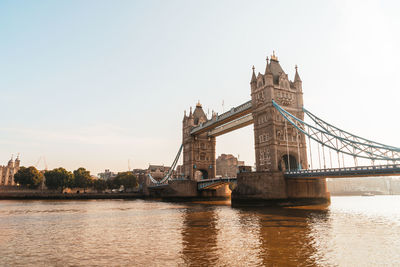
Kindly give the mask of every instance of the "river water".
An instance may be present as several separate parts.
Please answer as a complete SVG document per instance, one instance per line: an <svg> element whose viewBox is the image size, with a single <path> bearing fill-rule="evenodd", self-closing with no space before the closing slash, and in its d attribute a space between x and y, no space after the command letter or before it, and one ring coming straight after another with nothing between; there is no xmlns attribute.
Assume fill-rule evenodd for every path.
<svg viewBox="0 0 400 267"><path fill-rule="evenodd" d="M400 266L400 196L376 196L372 197L333 197L330 208L318 210L293 208L279 209L242 209L231 208L229 203L168 203L138 200L35 201L0 201L0 266L7 266L140 266Z"/></svg>

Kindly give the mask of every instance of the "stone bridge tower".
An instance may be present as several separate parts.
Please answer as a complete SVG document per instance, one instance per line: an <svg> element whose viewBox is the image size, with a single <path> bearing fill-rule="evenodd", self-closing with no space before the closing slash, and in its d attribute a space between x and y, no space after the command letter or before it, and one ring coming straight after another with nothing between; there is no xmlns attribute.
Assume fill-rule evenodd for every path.
<svg viewBox="0 0 400 267"><path fill-rule="evenodd" d="M304 135L299 133L290 123L285 123L284 119L272 105L272 99L286 110L300 119L304 120L303 103L302 82L296 68L294 80L290 81L287 74L283 70L280 65L277 57L273 53L270 62L267 57L267 64L264 76L260 73L256 76L253 66L252 78L250 83L251 87L251 96L253 109L255 148L256 168L258 172L265 171L282 171L290 169L308 168L306 144Z"/></svg>
<svg viewBox="0 0 400 267"><path fill-rule="evenodd" d="M207 132L197 135L191 135L192 128L198 126L202 123L206 122L207 118L200 103L197 103L196 107L193 113L191 107L188 117L185 112L183 120L183 170L185 177L194 180L215 178L216 172L216 161L215 157L216 139L215 137L209 137Z"/></svg>
<svg viewBox="0 0 400 267"><path fill-rule="evenodd" d="M273 107L272 99L286 110L301 120L304 120L303 103L302 82L296 68L294 80L290 81L280 65L277 57L273 54L267 64L264 75L260 73L256 75L253 68L251 83L252 112L254 123L255 152L256 160L256 172L248 173L239 173L237 179L237 187L232 193L232 205L247 205L253 203L259 205L303 205L326 204L331 200L326 185L326 179L296 179L286 179L283 171L301 168L308 169L306 142L304 134L300 134L290 123L286 122L282 115Z"/></svg>

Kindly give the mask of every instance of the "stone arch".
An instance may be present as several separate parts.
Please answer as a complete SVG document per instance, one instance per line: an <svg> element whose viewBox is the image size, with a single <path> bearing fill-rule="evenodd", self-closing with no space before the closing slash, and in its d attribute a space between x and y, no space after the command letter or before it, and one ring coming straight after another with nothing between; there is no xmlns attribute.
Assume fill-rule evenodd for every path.
<svg viewBox="0 0 400 267"><path fill-rule="evenodd" d="M208 178L209 175L207 170L203 169L198 169L197 171L196 169L195 176L195 180L209 179Z"/></svg>
<svg viewBox="0 0 400 267"><path fill-rule="evenodd" d="M298 162L295 156L291 154L284 154L281 158L278 164L278 169L281 171L293 170L297 170L300 169L299 163Z"/></svg>

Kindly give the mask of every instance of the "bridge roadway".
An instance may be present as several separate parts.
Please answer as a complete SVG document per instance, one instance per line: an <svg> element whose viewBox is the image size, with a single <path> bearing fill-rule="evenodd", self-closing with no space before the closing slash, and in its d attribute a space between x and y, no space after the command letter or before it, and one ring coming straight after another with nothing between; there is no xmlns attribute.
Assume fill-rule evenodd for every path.
<svg viewBox="0 0 400 267"><path fill-rule="evenodd" d="M391 165L363 166L355 167L334 168L322 169L298 170L292 171L288 171L284 173L285 178L293 179L300 178L347 178L365 177L388 176L400 176L400 164L393 164ZM234 178L217 178L213 179L209 179L203 180L198 181L198 190L202 190L217 187L223 184L230 183L236 183L238 179Z"/></svg>
<svg viewBox="0 0 400 267"><path fill-rule="evenodd" d="M284 172L284 177L289 179L308 178L318 179L327 178L349 178L383 176L400 176L400 164L394 164L390 165L364 166L354 167L334 168L320 169L298 170ZM224 184L233 183L237 183L237 178L227 177L222 178L206 179L197 181L197 187L198 191L215 188ZM169 185L168 184L153 184L150 188L158 188L160 189L165 188Z"/></svg>
<svg viewBox="0 0 400 267"><path fill-rule="evenodd" d="M340 178L363 177L386 176L400 176L400 164L394 164L390 165L365 166L353 167L336 168L320 169L297 170L285 172L284 175L287 178Z"/></svg>

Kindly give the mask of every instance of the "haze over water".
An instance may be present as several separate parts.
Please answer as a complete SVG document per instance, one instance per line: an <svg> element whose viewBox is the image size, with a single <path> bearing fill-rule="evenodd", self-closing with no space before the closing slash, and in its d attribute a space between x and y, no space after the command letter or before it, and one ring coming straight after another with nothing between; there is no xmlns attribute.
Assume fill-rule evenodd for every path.
<svg viewBox="0 0 400 267"><path fill-rule="evenodd" d="M375 196L373 197L332 197L332 204L327 210L289 209L241 209L231 208L229 203L204 204L200 203L167 203L137 200L61 201L0 201L0 266L39 265L65 265L156 266L257 266L264 265L289 266L400 266L400 210L397 205L400 200L400 196Z"/></svg>

